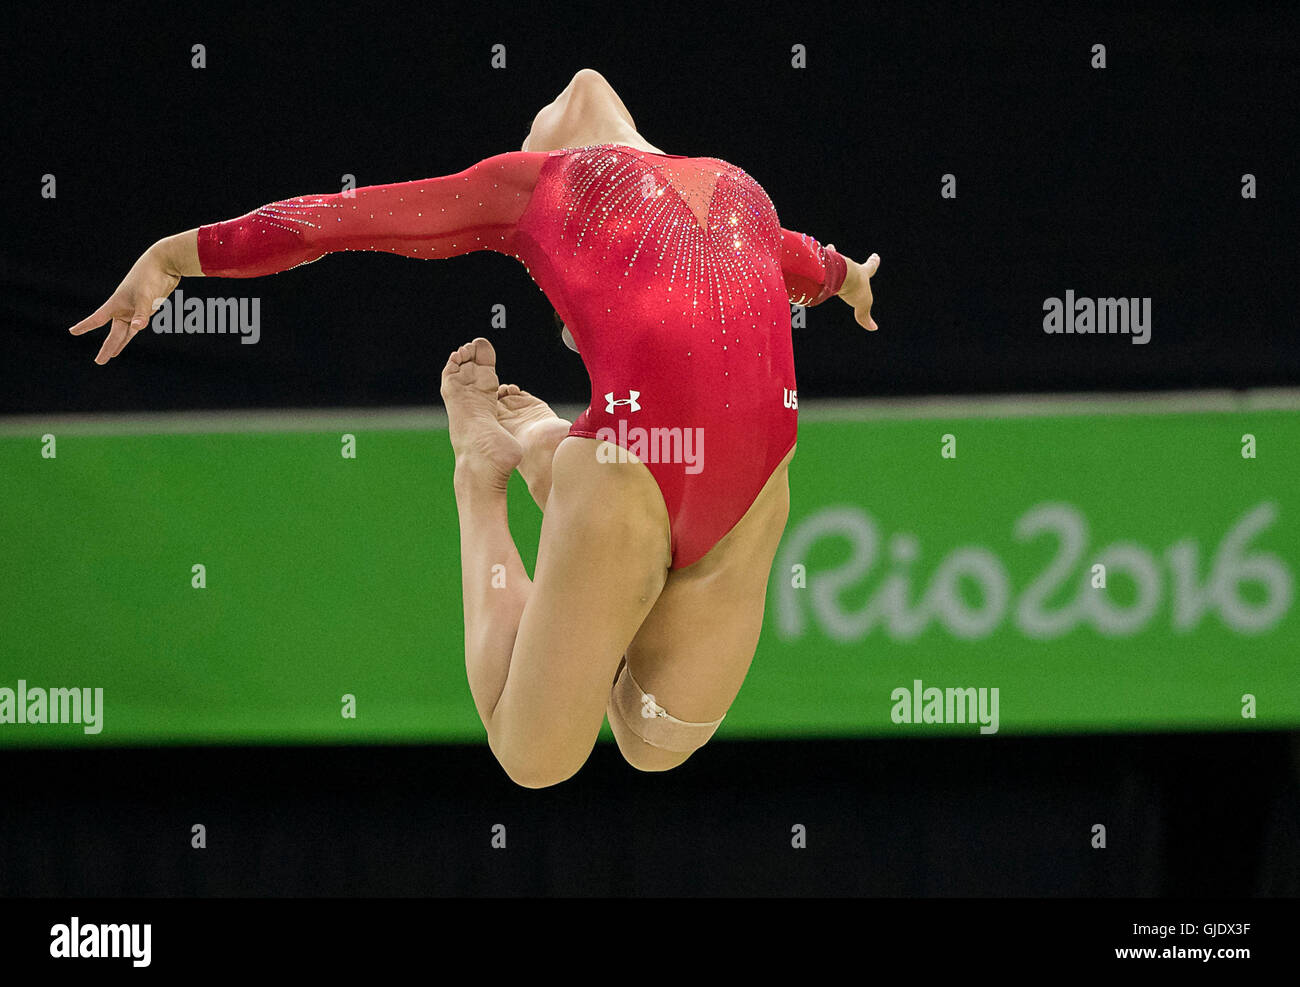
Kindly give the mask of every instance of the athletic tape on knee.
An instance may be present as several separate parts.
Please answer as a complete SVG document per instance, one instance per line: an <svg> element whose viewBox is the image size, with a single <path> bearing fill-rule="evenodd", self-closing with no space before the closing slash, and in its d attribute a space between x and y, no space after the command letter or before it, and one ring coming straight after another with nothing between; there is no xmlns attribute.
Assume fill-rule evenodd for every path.
<svg viewBox="0 0 1300 987"><path fill-rule="evenodd" d="M657 703L653 695L645 692L635 680L625 662L611 690L611 703L625 725L646 744L677 753L689 753L704 745L711 737L725 716L713 722L701 723L682 721L672 716Z"/></svg>

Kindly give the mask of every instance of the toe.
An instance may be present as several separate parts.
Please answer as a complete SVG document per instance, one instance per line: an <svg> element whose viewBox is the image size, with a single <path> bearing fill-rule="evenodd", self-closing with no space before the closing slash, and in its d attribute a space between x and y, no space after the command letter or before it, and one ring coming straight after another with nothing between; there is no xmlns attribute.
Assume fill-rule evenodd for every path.
<svg viewBox="0 0 1300 987"><path fill-rule="evenodd" d="M473 361L481 366L495 367L495 351L491 343L486 338L478 337L468 344Z"/></svg>

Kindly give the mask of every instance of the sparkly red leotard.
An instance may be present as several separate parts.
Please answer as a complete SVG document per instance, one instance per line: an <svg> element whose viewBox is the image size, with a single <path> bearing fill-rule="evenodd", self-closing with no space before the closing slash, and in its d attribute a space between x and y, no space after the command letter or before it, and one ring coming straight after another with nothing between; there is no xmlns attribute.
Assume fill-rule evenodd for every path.
<svg viewBox="0 0 1300 987"><path fill-rule="evenodd" d="M809 237L780 228L774 205L759 184L740 168L717 159L653 153L617 143L545 152L511 152L490 157L457 174L420 181L289 199L198 230L198 251L205 275L245 278L279 272L339 250L378 250L419 258L444 258L479 250L499 251L521 261L569 328L592 382L591 404L570 429L572 435L608 439L645 463L663 494L671 528L672 566L679 569L697 561L739 521L796 441L797 407L789 302L817 305L838 291L845 277L846 260Z"/></svg>

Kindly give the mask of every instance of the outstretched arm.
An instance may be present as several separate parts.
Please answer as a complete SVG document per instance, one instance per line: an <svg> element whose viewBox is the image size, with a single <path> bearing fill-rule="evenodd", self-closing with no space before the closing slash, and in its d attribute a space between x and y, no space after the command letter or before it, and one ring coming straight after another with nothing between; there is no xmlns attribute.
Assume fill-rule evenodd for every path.
<svg viewBox="0 0 1300 987"><path fill-rule="evenodd" d="M421 259L445 258L484 249L513 254L515 225L527 207L541 167L548 155L542 152L511 152L490 157L456 174L414 182L367 187L339 194L302 196L265 205L241 217L200 227L159 241L142 255L110 298L92 315L69 329L76 336L112 321L112 328L95 361L102 364L117 356L184 276L255 277L282 271L316 260L328 253L346 250L378 250Z"/></svg>
<svg viewBox="0 0 1300 987"><path fill-rule="evenodd" d="M419 259L445 258L484 249L513 254L515 229L530 200L541 166L549 155L541 152L511 152L490 157L456 174L412 182L374 186L328 195L300 196L265 205L241 217L201 227L197 232L197 257L206 276L255 277L278 272L316 260L328 253L347 250L383 251Z"/></svg>
<svg viewBox="0 0 1300 987"><path fill-rule="evenodd" d="M870 278L874 276L880 264L880 256L873 252L864 264L847 259L847 270L845 280L836 294L854 309L855 318L857 322L869 331L876 331L879 327L871 315L873 300ZM834 249L832 245L826 249Z"/></svg>
<svg viewBox="0 0 1300 987"><path fill-rule="evenodd" d="M858 323L871 332L879 328L870 315L872 296L869 280L876 272L881 258L873 253L865 264L861 264L836 251L833 245L823 246L808 235L782 229L782 268L790 300L798 305L815 306L836 295L852 306Z"/></svg>

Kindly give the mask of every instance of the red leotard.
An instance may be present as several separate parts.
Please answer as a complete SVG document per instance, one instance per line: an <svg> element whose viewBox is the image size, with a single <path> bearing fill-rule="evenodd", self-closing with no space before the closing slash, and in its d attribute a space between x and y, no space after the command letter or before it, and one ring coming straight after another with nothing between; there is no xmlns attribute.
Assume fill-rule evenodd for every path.
<svg viewBox="0 0 1300 987"><path fill-rule="evenodd" d="M662 492L671 526L672 568L686 567L701 558L740 520L797 439L797 405L789 304L818 305L841 288L846 260L809 237L780 228L775 207L759 184L740 168L717 159L653 153L615 143L545 152L510 152L490 157L457 174L420 181L289 199L198 230L199 261L206 276L250 277L279 272L339 250L379 250L416 258L445 258L486 248L520 259L569 328L592 382L591 403L570 429L571 435L608 439L645 463Z"/></svg>

